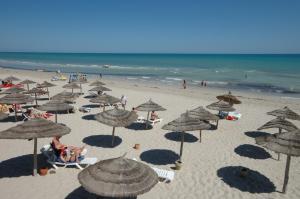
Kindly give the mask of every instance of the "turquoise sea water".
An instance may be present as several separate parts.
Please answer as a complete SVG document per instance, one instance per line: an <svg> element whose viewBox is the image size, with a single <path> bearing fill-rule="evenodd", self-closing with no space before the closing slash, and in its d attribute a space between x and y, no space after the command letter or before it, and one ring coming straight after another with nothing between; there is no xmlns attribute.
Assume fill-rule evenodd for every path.
<svg viewBox="0 0 300 199"><path fill-rule="evenodd" d="M148 81L158 81L164 84L174 84L185 79L191 84L197 85L203 80L208 81L208 86L217 87L225 87L231 89L247 89L260 92L272 92L290 94L300 94L300 55L285 55L265 54L261 55L233 54L120 54L98 53L2 53L0 55L0 66L28 69L42 69L52 71L59 70L63 72L80 72L92 74L98 74L120 76L130 79L134 79ZM108 69L103 65L109 65Z"/></svg>

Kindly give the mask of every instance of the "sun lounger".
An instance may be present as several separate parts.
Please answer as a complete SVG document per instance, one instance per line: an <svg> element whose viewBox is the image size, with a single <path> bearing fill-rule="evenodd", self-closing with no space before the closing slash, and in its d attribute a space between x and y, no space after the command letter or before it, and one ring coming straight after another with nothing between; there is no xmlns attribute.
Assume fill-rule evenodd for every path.
<svg viewBox="0 0 300 199"><path fill-rule="evenodd" d="M175 175L174 171L161 169L154 167L152 167L152 168L157 174L160 179L161 179L163 180L159 182L164 182L168 183L172 181L174 179L174 175Z"/></svg>
<svg viewBox="0 0 300 199"><path fill-rule="evenodd" d="M97 162L97 158L93 157L94 158L88 158L86 157L79 162L65 162L67 163L62 162L58 162L55 154L50 145L46 145L41 148L41 150L42 154L47 158L47 162L52 165L55 169L56 169L60 168L57 166L63 166L64 168L74 166L72 167L76 166L76 167L81 170L85 168L81 165L85 165L88 166L96 163Z"/></svg>
<svg viewBox="0 0 300 199"><path fill-rule="evenodd" d="M173 180L175 175L174 171L161 169L155 167L151 167L157 174L160 179L161 179L160 182L164 182L168 183L172 181ZM132 158L132 160L137 161L139 161L135 158Z"/></svg>
<svg viewBox="0 0 300 199"><path fill-rule="evenodd" d="M87 107L82 107L78 108L79 111L85 113L87 113L91 111L91 108Z"/></svg>
<svg viewBox="0 0 300 199"><path fill-rule="evenodd" d="M144 123L148 122L148 124L152 125L152 126L157 123L164 121L162 120L164 119L160 118L153 120L149 120L147 121L143 116L139 116L137 120L136 119L136 123Z"/></svg>
<svg viewBox="0 0 300 199"><path fill-rule="evenodd" d="M243 116L242 115L241 113L233 112L228 112L228 116L229 116L239 119Z"/></svg>

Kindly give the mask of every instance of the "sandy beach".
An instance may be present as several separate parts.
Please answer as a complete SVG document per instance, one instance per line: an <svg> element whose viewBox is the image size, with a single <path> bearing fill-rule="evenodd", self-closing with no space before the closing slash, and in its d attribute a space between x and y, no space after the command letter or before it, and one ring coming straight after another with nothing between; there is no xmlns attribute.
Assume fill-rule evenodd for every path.
<svg viewBox="0 0 300 199"><path fill-rule="evenodd" d="M203 198L215 199L220 198L284 198L295 199L300 197L300 173L298 167L300 162L300 158L292 157L287 194L280 194L283 183L286 156L282 154L280 162L276 160L278 155L255 144L254 138L256 129L275 117L265 114L269 111L287 106L299 114L300 110L300 101L295 99L269 95L261 93L250 93L238 91L233 92L243 103L234 107L242 114L242 118L237 121L221 120L217 130L203 131L201 144L198 140L199 132L187 132L183 155L183 166L181 170L175 172L175 179L169 183L159 183L149 192L137 197L142 199ZM151 85L147 82L138 84L132 81L115 78L108 78L104 76L102 80L112 91L106 92L118 98L124 93L128 99L127 111L151 99L168 110L158 113L163 121L155 125L152 129L146 130L132 128L116 128L117 144L114 148L106 147L110 139L112 128L102 124L93 119L92 115L100 112L99 107L93 106L90 113L77 112L70 114L58 114L58 121L67 125L72 130L70 134L62 137L62 142L66 144L81 146L86 143L88 151L87 157L96 157L100 160L122 156L125 152L127 158L135 158L139 161L158 168L172 170L174 163L178 158L180 143L177 133L160 129L163 125L179 117L181 113L199 106L205 106L217 101L216 96L227 93L227 90L197 87L182 89L181 86ZM25 140L6 140L0 139L0 192L3 199L15 198L24 199L60 199L64 198L73 199L81 198L84 193L77 179L77 175L81 170L74 168L59 168L56 173L43 176L32 176L32 160L33 142ZM0 68L0 79L12 75L22 79L31 79L37 82L49 81L55 73ZM251 193L243 183L243 179L237 179L234 174L239 165L253 170L253 178L249 179L253 184ZM83 91L86 95L81 95L76 101L75 107L92 104L85 97L91 87L83 83ZM51 95L61 92L66 81L54 81L57 86L49 88ZM0 132L21 123L10 121L4 122L0 121ZM38 149L50 142L50 138L38 139ZM47 165L40 154L39 165ZM139 150L132 148L137 142L142 146ZM279 130L271 129L264 132L274 133ZM138 115L146 116L146 112L138 112ZM296 125L300 127L300 121L292 121ZM40 100L39 105L48 101ZM89 83L94 79L88 78ZM54 121L54 116L49 119ZM250 153L246 152L251 149Z"/></svg>

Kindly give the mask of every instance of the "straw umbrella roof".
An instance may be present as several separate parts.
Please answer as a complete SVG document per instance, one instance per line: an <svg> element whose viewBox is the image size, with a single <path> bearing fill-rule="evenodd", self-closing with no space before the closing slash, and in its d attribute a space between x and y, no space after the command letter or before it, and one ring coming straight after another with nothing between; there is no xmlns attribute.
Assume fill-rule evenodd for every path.
<svg viewBox="0 0 300 199"><path fill-rule="evenodd" d="M0 113L0 120L6 119L9 115L9 114L1 112Z"/></svg>
<svg viewBox="0 0 300 199"><path fill-rule="evenodd" d="M192 117L189 114L189 112L187 112L183 114L182 113L181 117L174 120L166 124L161 129L168 130L179 132L189 131L202 130L206 130L211 128L211 125L200 120Z"/></svg>
<svg viewBox="0 0 300 199"><path fill-rule="evenodd" d="M36 94L34 93L39 94L45 94L49 92L43 90L39 88L33 88L30 90L23 93L26 94Z"/></svg>
<svg viewBox="0 0 300 199"><path fill-rule="evenodd" d="M148 111L146 112L153 111L163 111L167 110L158 104L154 102L151 99L145 103L142 104L136 107L137 110L140 111Z"/></svg>
<svg viewBox="0 0 300 199"><path fill-rule="evenodd" d="M106 84L98 80L97 80L93 82L88 86L102 86Z"/></svg>
<svg viewBox="0 0 300 199"><path fill-rule="evenodd" d="M64 111L68 110L73 109L73 106L72 106L68 104L63 102L63 101L56 100L52 100L36 108L39 110L46 111Z"/></svg>
<svg viewBox="0 0 300 199"><path fill-rule="evenodd" d="M282 153L287 155L287 158L285 170L285 174L282 192L285 193L287 188L289 177L289 171L291 159L291 156L300 156L300 131L298 128L297 130L289 132L280 133L272 135L266 136L258 137L255 139L257 144L261 145L266 148L273 151L278 153Z"/></svg>
<svg viewBox="0 0 300 199"><path fill-rule="evenodd" d="M110 95L105 94L103 95L99 95L95 98L94 98L89 101L93 103L106 104L114 104L120 102L120 99Z"/></svg>
<svg viewBox="0 0 300 199"><path fill-rule="evenodd" d="M51 99L56 100L58 100L68 102L74 102L79 95L77 94L76 94L69 92L64 91L62 92L57 94L51 97Z"/></svg>
<svg viewBox="0 0 300 199"><path fill-rule="evenodd" d="M42 138L60 136L70 133L71 129L62 124L57 124L51 121L44 119L38 118L34 118L32 119L27 121L23 123L0 132L0 139L23 139Z"/></svg>
<svg viewBox="0 0 300 199"><path fill-rule="evenodd" d="M112 90L103 86L99 86L95 87L89 90L90 91L95 91L97 92L102 91L100 92L107 91L112 91Z"/></svg>
<svg viewBox="0 0 300 199"><path fill-rule="evenodd" d="M235 108L231 107L233 106L227 102L223 101L220 101L213 103L205 107L209 108L208 109L220 111L235 111Z"/></svg>
<svg viewBox="0 0 300 199"><path fill-rule="evenodd" d="M31 96L23 94L17 93L12 93L14 94L10 94L5 96L1 98L0 99L0 103L5 104L24 104L30 102L32 102L34 100Z"/></svg>
<svg viewBox="0 0 300 199"><path fill-rule="evenodd" d="M19 93L25 91L25 89L18 87L14 87L10 88L0 93L2 94L6 94Z"/></svg>
<svg viewBox="0 0 300 199"><path fill-rule="evenodd" d="M238 98L237 100L237 97L231 94L231 92L230 92L227 94L221 95L216 97L217 99L225 101L231 104L241 104L241 102Z"/></svg>
<svg viewBox="0 0 300 199"><path fill-rule="evenodd" d="M293 156L300 156L300 131L298 128L297 130L288 132L280 133L279 133L272 135L257 137L256 139L256 143L263 146L264 147L275 152Z"/></svg>
<svg viewBox="0 0 300 199"><path fill-rule="evenodd" d="M41 88L52 87L56 86L56 85L46 81L42 82L44 83L38 84L38 86L36 87Z"/></svg>
<svg viewBox="0 0 300 199"><path fill-rule="evenodd" d="M37 82L30 80L27 79L19 83L22 84L33 84Z"/></svg>
<svg viewBox="0 0 300 199"><path fill-rule="evenodd" d="M277 119L274 119L268 122L259 128L257 129L260 130L264 129L275 128L284 129L288 131L293 131L298 129L294 124L284 119L280 118L275 118Z"/></svg>
<svg viewBox="0 0 300 199"><path fill-rule="evenodd" d="M124 109L113 108L115 109L105 111L95 115L95 119L101 123L111 126L116 127L124 127L128 126L134 122L138 117L138 116L135 112L131 111L123 110Z"/></svg>
<svg viewBox="0 0 300 199"><path fill-rule="evenodd" d="M2 80L7 81L20 81L20 79L14 76L9 76L4 79Z"/></svg>
<svg viewBox="0 0 300 199"><path fill-rule="evenodd" d="M121 198L132 197L145 193L151 190L158 182L158 176L154 170L147 165L140 162L122 157L104 160L88 167L82 171L78 174L78 178L81 185L88 191L97 195L107 197Z"/></svg>
<svg viewBox="0 0 300 199"><path fill-rule="evenodd" d="M217 116L204 109L202 106L198 106L200 107L194 109L189 112L189 116L192 117L196 118L200 120L217 120L221 119Z"/></svg>
<svg viewBox="0 0 300 199"><path fill-rule="evenodd" d="M267 112L268 115L272 115L278 117L282 117L287 119L296 120L300 120L300 115L290 109L287 106L281 109L274 110L270 112Z"/></svg>
<svg viewBox="0 0 300 199"><path fill-rule="evenodd" d="M63 86L63 88L72 89L80 89L81 88L77 83L71 82L73 83L69 83Z"/></svg>

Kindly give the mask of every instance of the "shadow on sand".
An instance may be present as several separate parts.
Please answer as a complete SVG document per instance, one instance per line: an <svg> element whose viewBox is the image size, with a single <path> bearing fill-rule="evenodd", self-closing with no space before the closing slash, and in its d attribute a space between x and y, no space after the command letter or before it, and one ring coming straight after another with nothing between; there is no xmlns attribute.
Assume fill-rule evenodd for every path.
<svg viewBox="0 0 300 199"><path fill-rule="evenodd" d="M10 122L14 122L15 124L16 120L15 122L15 116L13 115L9 115L7 118L0 120L0 123ZM18 115L17 118L17 122L23 121L22 120L25 118L23 116Z"/></svg>
<svg viewBox="0 0 300 199"><path fill-rule="evenodd" d="M32 154L29 154L25 155L19 156L5 160L0 163L0 179L3 178L17 177L26 176L31 176L33 173L33 156ZM45 158L40 154L38 154L38 168L40 168L47 165Z"/></svg>
<svg viewBox="0 0 300 199"><path fill-rule="evenodd" d="M239 155L242 156L254 159L266 159L271 158L271 155L264 149L260 147L253 145L248 144L244 144L239 146L234 149L234 152Z"/></svg>
<svg viewBox="0 0 300 199"><path fill-rule="evenodd" d="M125 128L133 130L145 130L149 130L153 129L153 126L152 125L148 125L148 128L147 129L145 128L145 124L141 123L135 123L137 122L133 123L130 125L126 127Z"/></svg>
<svg viewBox="0 0 300 199"><path fill-rule="evenodd" d="M89 105L84 105L81 107L92 108L99 108L100 111L100 107L99 104L87 104ZM102 109L101 110L102 112Z"/></svg>
<svg viewBox="0 0 300 199"><path fill-rule="evenodd" d="M258 138L256 137L271 135L271 134L265 132L257 131L248 131L244 133L246 135L252 138Z"/></svg>
<svg viewBox="0 0 300 199"><path fill-rule="evenodd" d="M165 134L165 138L172 141L181 142L181 134L183 133L179 132L170 132ZM184 142L190 143L197 142L198 140L198 138L193 135L189 133L186 133L185 131L184 136Z"/></svg>
<svg viewBox="0 0 300 199"><path fill-rule="evenodd" d="M143 161L156 165L161 165L174 164L176 160L180 159L179 158L179 155L173 151L165 149L152 149L154 150L143 151L145 152L141 153L140 158Z"/></svg>
<svg viewBox="0 0 300 199"><path fill-rule="evenodd" d="M114 139L114 146L111 145L112 141L112 135L93 135L91 136L86 137L83 139L83 143L87 144L91 146L93 146L105 148L112 148L116 147L122 143L122 139L118 136L115 136Z"/></svg>
<svg viewBox="0 0 300 199"><path fill-rule="evenodd" d="M79 187L74 190L64 198L67 199L114 199L116 198L104 197L98 196L94 194L90 193L87 191L81 186L82 187ZM123 198L126 199L135 199L138 197L134 197L132 198Z"/></svg>
<svg viewBox="0 0 300 199"><path fill-rule="evenodd" d="M244 177L241 177L240 173L241 169L246 167L238 166L227 166L229 167L224 167L219 169L217 172L218 178L219 176L222 180L222 181L229 185L230 187L238 189L243 192L258 193L269 193L274 192L276 188L274 184L265 176L257 171L251 170L249 169L248 175Z"/></svg>
<svg viewBox="0 0 300 199"><path fill-rule="evenodd" d="M82 119L87 120L96 120L95 117L95 115L93 114L90 114L82 116Z"/></svg>

